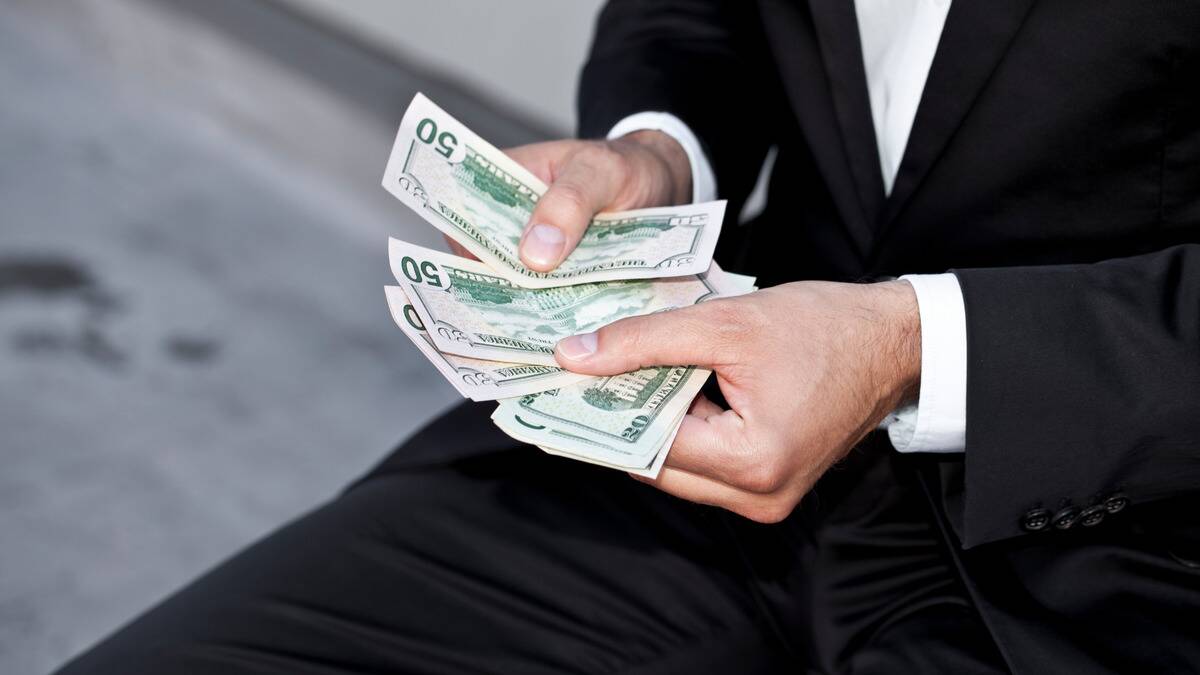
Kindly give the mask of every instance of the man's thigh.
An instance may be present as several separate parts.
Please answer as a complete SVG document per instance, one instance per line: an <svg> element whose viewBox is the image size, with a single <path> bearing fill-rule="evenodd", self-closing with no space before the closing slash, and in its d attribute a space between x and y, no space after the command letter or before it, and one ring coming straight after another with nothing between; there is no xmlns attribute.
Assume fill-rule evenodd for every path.
<svg viewBox="0 0 1200 675"><path fill-rule="evenodd" d="M430 468L378 471L334 501L291 524L215 569L68 666L63 673L362 673L366 672L445 673L794 672L762 609L764 604L754 579L796 570L788 539L760 529L749 544L740 542L724 513L672 499L619 473L544 456L528 447ZM748 556L770 558L766 571L748 569Z"/></svg>
<svg viewBox="0 0 1200 675"><path fill-rule="evenodd" d="M813 648L808 657L814 667L830 673L1003 673L1009 671L998 647L967 592L911 463L893 451L885 436L875 433L819 484L803 507L812 541L811 555L805 556L805 592Z"/></svg>

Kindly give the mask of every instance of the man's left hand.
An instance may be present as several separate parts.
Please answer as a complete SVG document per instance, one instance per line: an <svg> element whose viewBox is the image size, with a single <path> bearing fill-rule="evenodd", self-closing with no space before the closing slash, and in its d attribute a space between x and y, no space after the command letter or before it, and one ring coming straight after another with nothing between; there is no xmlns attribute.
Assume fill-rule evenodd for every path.
<svg viewBox="0 0 1200 675"><path fill-rule="evenodd" d="M655 365L691 364L713 369L729 408L725 410L701 396L692 404L657 480L637 478L689 501L719 506L759 522L777 522L787 517L820 476L901 403L915 398L920 379L920 323L915 293L906 281L867 284L800 282L657 314L620 320L591 333L561 340L555 352L559 364L572 371L595 375L613 375Z"/></svg>

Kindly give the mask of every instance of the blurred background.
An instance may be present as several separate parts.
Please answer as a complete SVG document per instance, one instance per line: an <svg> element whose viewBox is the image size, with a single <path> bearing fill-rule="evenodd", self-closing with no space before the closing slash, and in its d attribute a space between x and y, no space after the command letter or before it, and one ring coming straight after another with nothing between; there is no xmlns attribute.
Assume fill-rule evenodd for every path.
<svg viewBox="0 0 1200 675"><path fill-rule="evenodd" d="M573 127L572 101L598 0L0 0L0 674L45 673L242 546L328 498L458 397L391 322L384 301L387 235L436 246L440 238L378 185L403 108L419 89L483 136L502 146L567 135Z"/></svg>

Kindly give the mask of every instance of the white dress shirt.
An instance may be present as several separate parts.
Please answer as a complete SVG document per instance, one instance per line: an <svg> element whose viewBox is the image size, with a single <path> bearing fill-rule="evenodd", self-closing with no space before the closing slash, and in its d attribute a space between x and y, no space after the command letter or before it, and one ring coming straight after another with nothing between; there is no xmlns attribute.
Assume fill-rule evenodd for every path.
<svg viewBox="0 0 1200 675"><path fill-rule="evenodd" d="M886 192L892 189L945 21L951 0L855 0L873 122ZM917 296L922 332L922 361L920 393L916 404L897 411L885 422L893 445L901 452L962 452L965 448L966 410L966 334L964 302L956 276L947 274L901 276L912 286ZM687 153L692 172L693 201L715 200L718 191L713 170L694 133L676 116L661 112L642 112L623 119L608 134L612 139L637 130L657 129L675 138Z"/></svg>

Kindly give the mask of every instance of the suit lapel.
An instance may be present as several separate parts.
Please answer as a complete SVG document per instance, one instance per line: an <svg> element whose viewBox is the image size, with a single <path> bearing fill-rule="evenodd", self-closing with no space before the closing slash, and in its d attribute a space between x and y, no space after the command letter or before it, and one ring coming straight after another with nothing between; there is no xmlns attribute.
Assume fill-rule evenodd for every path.
<svg viewBox="0 0 1200 675"><path fill-rule="evenodd" d="M844 13L835 7L852 0L809 0L813 9L811 16L797 0L762 0L765 31L776 59L784 86L816 164L826 180L834 202L860 254L865 257L870 248L873 235L872 219L862 198L863 191L856 176L863 172L863 167L851 168L862 160L851 161L851 149L863 142L873 144L873 126L870 121L869 103L865 110L866 118L865 138L861 129L862 111L843 121L839 112L853 111L857 95L853 90L857 85L865 101L866 93L856 22L850 5L850 21L847 28ZM822 30L830 30L835 26L845 26L849 33L829 33L826 39L817 40L816 15L821 15ZM860 84L853 86L834 81L852 74L856 67ZM855 67L847 56L848 50L856 50L859 55ZM827 69L825 51L831 52L829 60L839 72ZM845 140L855 136L863 137L848 144Z"/></svg>
<svg viewBox="0 0 1200 675"><path fill-rule="evenodd" d="M881 225L886 228L897 218L939 157L973 105L1022 24L1034 0L1004 0L995 2L956 0L951 6L891 194L884 208Z"/></svg>

